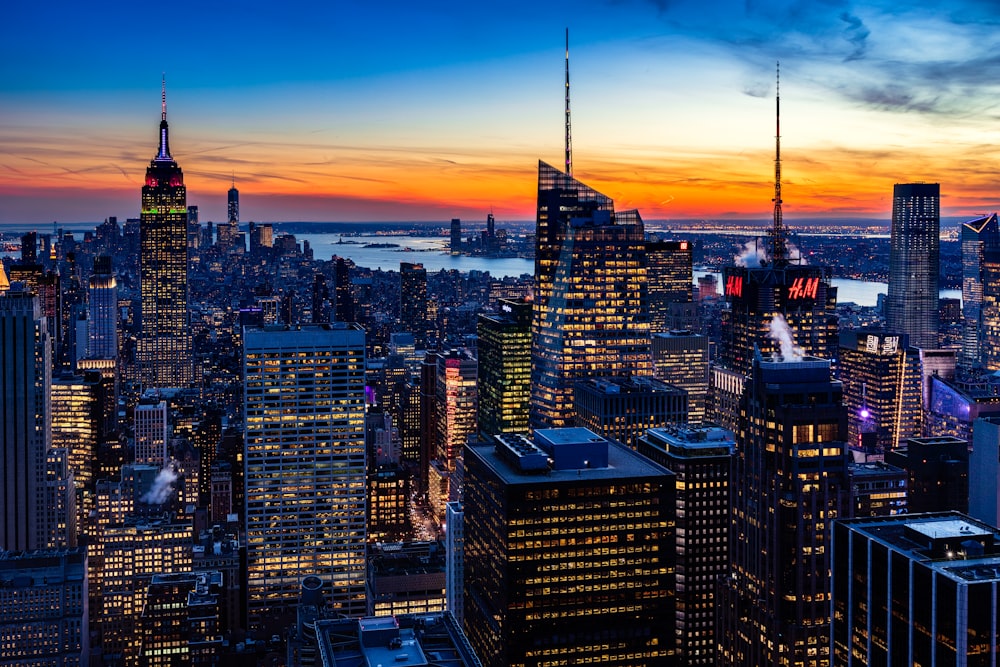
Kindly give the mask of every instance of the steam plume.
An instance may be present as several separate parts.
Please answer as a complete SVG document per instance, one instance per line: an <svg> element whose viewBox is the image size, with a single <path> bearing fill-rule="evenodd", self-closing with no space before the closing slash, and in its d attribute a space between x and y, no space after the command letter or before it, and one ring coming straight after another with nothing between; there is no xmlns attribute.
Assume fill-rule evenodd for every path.
<svg viewBox="0 0 1000 667"><path fill-rule="evenodd" d="M172 465L168 463L160 471L154 481L152 486L148 492L141 497L141 502L149 504L158 505L162 504L168 500L172 491L174 490L173 485L179 476L174 470Z"/></svg>
<svg viewBox="0 0 1000 667"><path fill-rule="evenodd" d="M792 331L784 318L781 314L777 314L772 320L769 326L769 335L773 340L777 341L780 347L780 354L784 361L801 361L804 357L804 350L795 343Z"/></svg>
<svg viewBox="0 0 1000 667"><path fill-rule="evenodd" d="M752 268L759 268L768 260L764 247L759 247L756 241L752 240L745 243L743 247L735 258L735 265Z"/></svg>

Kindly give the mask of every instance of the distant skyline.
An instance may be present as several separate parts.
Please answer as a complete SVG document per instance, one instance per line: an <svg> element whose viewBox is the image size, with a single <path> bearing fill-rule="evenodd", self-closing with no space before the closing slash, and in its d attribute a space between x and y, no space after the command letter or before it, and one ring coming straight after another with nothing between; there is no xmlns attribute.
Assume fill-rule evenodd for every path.
<svg viewBox="0 0 1000 667"><path fill-rule="evenodd" d="M43 5L16 3L7 10L0 34L0 225L36 225L137 217L143 173L156 148L161 73L166 73L172 153L184 171L189 204L199 206L202 221L226 220L226 193L234 176L240 192L242 221L484 220L491 207L499 221L534 218L537 160L563 164L563 30L570 29L574 176L615 199L616 209L638 208L646 219L770 218L773 173L775 61L781 61L783 199L786 217L890 218L893 183L940 182L942 216L972 217L999 208L996 184L1000 79L1000 6L981 0L924 3L919 7L893 2L614 0L592 2L403 4L304 3L281 6L269 3L72 4L61 0Z"/></svg>

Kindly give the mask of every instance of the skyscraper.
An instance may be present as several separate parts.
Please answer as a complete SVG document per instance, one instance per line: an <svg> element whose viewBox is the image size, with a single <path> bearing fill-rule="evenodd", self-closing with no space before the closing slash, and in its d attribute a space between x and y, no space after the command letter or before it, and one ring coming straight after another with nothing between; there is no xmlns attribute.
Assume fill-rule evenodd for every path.
<svg viewBox="0 0 1000 667"><path fill-rule="evenodd" d="M465 450L466 481L464 511L465 558L464 615L468 639L486 667L601 664L640 667L669 664L674 651L674 569L673 474L622 445L600 437L585 428L539 429L532 440L522 435L499 435L496 445L468 445Z"/></svg>
<svg viewBox="0 0 1000 667"><path fill-rule="evenodd" d="M906 438L919 437L922 425L920 361L918 351L908 346L906 336L873 329L858 329L844 332L840 335L839 374L844 387L843 401L847 411L848 441L850 448L861 455L873 455L878 459L899 446Z"/></svg>
<svg viewBox="0 0 1000 667"><path fill-rule="evenodd" d="M686 421L695 424L703 422L706 416L706 405L709 382L709 338L704 335L696 334L688 330L673 330L668 332L653 334L651 338L651 349L655 377L667 383L683 389L687 392L688 415Z"/></svg>
<svg viewBox="0 0 1000 667"><path fill-rule="evenodd" d="M1000 578L998 545L1000 530L957 512L845 520L832 524L832 665L839 667L870 665L995 665L1000 627L996 596Z"/></svg>
<svg viewBox="0 0 1000 667"><path fill-rule="evenodd" d="M749 667L786 664L819 667L829 664L829 571L830 567L829 526L832 520L851 514L841 382L832 379L829 361L809 357L799 361L766 359L756 354L744 396L740 433L737 438L731 477L730 576L721 582L717 608L720 614L718 664Z"/></svg>
<svg viewBox="0 0 1000 667"><path fill-rule="evenodd" d="M637 211L615 212L611 199L545 163L539 161L535 271L536 287L532 327L532 374L531 421L532 427L561 427L573 424L573 384L580 379L598 376L650 375L651 371L646 284L644 225Z"/></svg>
<svg viewBox="0 0 1000 667"><path fill-rule="evenodd" d="M427 273L423 265L404 262L400 264L401 295L400 310L400 325L403 331L411 332L414 336L415 344L418 349L426 349L428 336L427 305Z"/></svg>
<svg viewBox="0 0 1000 667"><path fill-rule="evenodd" d="M527 433L531 370L531 338L530 331L532 306L529 301L501 299L498 314L480 314L478 323L479 405L478 427L481 433L488 435L503 433Z"/></svg>
<svg viewBox="0 0 1000 667"><path fill-rule="evenodd" d="M136 345L141 381L148 387L174 387L190 385L193 377L191 340L188 319L187 271L188 267L186 191L181 170L169 151L165 85L164 83L158 150L147 169L145 183L142 189L142 207L140 219L140 255L141 333Z"/></svg>
<svg viewBox="0 0 1000 667"><path fill-rule="evenodd" d="M94 269L89 282L89 337L86 356L95 359L118 359L118 326L119 318L117 281L112 269L111 258L107 256L97 256L94 262Z"/></svg>
<svg viewBox="0 0 1000 667"><path fill-rule="evenodd" d="M239 192L235 185L235 179L233 179L232 185L227 194L227 219L230 224L239 225Z"/></svg>
<svg viewBox="0 0 1000 667"><path fill-rule="evenodd" d="M962 345L960 357L960 366L966 374L970 374L983 367L983 325L982 312L984 303L985 269L987 254L994 256L1000 252L1000 226L997 213L961 224L962 282Z"/></svg>
<svg viewBox="0 0 1000 667"><path fill-rule="evenodd" d="M667 318L670 304L692 302L693 284L692 255L691 246L688 241L658 241L646 243L647 277L651 333L668 331Z"/></svg>
<svg viewBox="0 0 1000 667"><path fill-rule="evenodd" d="M442 353L437 356L436 402L437 408L437 450L435 456L451 473L455 470L456 463L469 436L475 434L478 409L477 378L478 364L476 359L469 350L463 348Z"/></svg>
<svg viewBox="0 0 1000 667"><path fill-rule="evenodd" d="M0 506L3 512L0 536L0 550L23 551L46 547L48 530L44 508L47 459L51 430L50 416L51 350L46 324L36 296L32 292L20 291L16 282L9 291L0 295L0 367L2 371L0 417Z"/></svg>
<svg viewBox="0 0 1000 667"><path fill-rule="evenodd" d="M244 356L246 445L244 460L247 545L248 609L250 627L267 627L269 616L294 610L303 576L316 575L324 581L326 596L336 612L351 616L365 613L365 350L364 331L358 325L334 324L246 329Z"/></svg>
<svg viewBox="0 0 1000 667"><path fill-rule="evenodd" d="M912 345L919 348L938 348L939 250L940 220L940 185L935 183L894 184L890 250L888 294L885 306L887 328L892 331L908 334Z"/></svg>

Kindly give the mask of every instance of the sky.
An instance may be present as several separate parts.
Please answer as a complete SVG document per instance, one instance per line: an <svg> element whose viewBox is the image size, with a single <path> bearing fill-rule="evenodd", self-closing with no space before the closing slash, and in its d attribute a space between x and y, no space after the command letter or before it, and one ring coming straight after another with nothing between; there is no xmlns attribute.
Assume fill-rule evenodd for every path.
<svg viewBox="0 0 1000 667"><path fill-rule="evenodd" d="M499 221L534 219L538 161L563 164L565 29L570 35L573 175L615 200L616 209L638 208L645 220L770 218L774 179L776 64L780 60L782 185L785 219L842 217L889 218L894 182L941 182L942 215L971 217L997 209L996 169L1000 161L1000 3L990 0L903 2L830 0L549 0L542 2L217 2L55 2L12 2L0 24L0 226L99 221L109 216L137 217L144 171L156 149L162 75L166 77L171 151L185 173L188 203L199 206L202 221L226 218L226 192L235 178L243 221L479 221L492 210Z"/></svg>

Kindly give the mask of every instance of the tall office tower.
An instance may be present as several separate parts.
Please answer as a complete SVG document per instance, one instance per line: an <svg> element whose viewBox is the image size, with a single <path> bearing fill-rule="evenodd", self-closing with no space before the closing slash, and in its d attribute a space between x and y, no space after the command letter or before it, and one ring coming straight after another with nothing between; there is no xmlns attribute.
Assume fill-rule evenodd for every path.
<svg viewBox="0 0 1000 667"><path fill-rule="evenodd" d="M117 281L112 269L111 257L106 255L95 257L94 268L89 281L89 338L86 357L97 359L118 359L118 338L119 318Z"/></svg>
<svg viewBox="0 0 1000 667"><path fill-rule="evenodd" d="M150 581L137 629L137 641L140 645L139 664L145 667L171 667L179 664L202 665L217 665L223 648L221 598L222 588L222 572L203 572L156 573Z"/></svg>
<svg viewBox="0 0 1000 667"><path fill-rule="evenodd" d="M638 452L664 466L676 475L676 533L677 537L676 614L674 622L677 649L676 664L693 665L715 665L716 646L715 625L717 581L729 570L728 530L729 524L730 465L735 444L733 432L714 426L661 428L651 429L638 440Z"/></svg>
<svg viewBox="0 0 1000 667"><path fill-rule="evenodd" d="M400 264L401 295L400 308L400 323L402 330L413 333L417 349L426 349L428 340L428 323L427 272L423 265L404 262Z"/></svg>
<svg viewBox="0 0 1000 667"><path fill-rule="evenodd" d="M757 353L743 400L743 416L732 469L733 485L730 529L731 575L720 582L718 641L718 664L751 666L791 664L816 667L829 664L829 568L829 525L835 519L850 515L850 492L845 442L846 422L841 402L842 384L832 378L829 361L811 357L798 361L768 361Z"/></svg>
<svg viewBox="0 0 1000 667"><path fill-rule="evenodd" d="M973 376L983 368L983 335L984 323L982 317L982 311L984 303L985 265L987 254L994 258L1000 251L1000 225L997 214L993 213L962 224L960 229L962 268L962 341L959 364L965 376Z"/></svg>
<svg viewBox="0 0 1000 667"><path fill-rule="evenodd" d="M143 398L134 409L134 445L135 463L162 467L169 459L167 447L170 434L168 423L168 411L166 402L162 400Z"/></svg>
<svg viewBox="0 0 1000 667"><path fill-rule="evenodd" d="M76 488L69 462L69 452L64 448L51 447L46 454L46 471L44 499L43 503L44 523L46 530L42 543L45 548L76 547L78 534L77 521Z"/></svg>
<svg viewBox="0 0 1000 667"><path fill-rule="evenodd" d="M444 525L446 562L446 609L454 616L460 627L464 626L464 578L465 568L464 564L465 546L464 509L460 501L452 501L446 505L446 520Z"/></svg>
<svg viewBox="0 0 1000 667"><path fill-rule="evenodd" d="M322 323L327 323L332 321L330 305L330 295L325 276L321 272L317 272L314 276L312 291L312 322L317 324Z"/></svg>
<svg viewBox="0 0 1000 667"><path fill-rule="evenodd" d="M979 368L991 372L1000 371L1000 320L1000 242L998 246L985 247L982 265L982 291L978 322L979 344ZM975 294L971 303L974 305Z"/></svg>
<svg viewBox="0 0 1000 667"><path fill-rule="evenodd" d="M169 152L165 86L164 84L158 150L147 169L145 184L142 189L142 209L140 221L140 257L141 331L137 344L137 356L142 384L147 387L176 387L189 385L193 378L191 339L188 318L188 272L186 190L181 169Z"/></svg>
<svg viewBox="0 0 1000 667"><path fill-rule="evenodd" d="M1000 417L990 417L976 420L973 429L972 451L969 455L969 498L968 513L992 526L1000 525L1000 448Z"/></svg>
<svg viewBox="0 0 1000 667"><path fill-rule="evenodd" d="M46 459L50 441L51 346L45 319L42 315L37 297L33 293L24 291L15 283L10 290L0 296L0 365L2 369L0 423L0 443L3 454L0 458L0 507L3 511L0 550L23 551L45 547L45 536L48 532L44 510Z"/></svg>
<svg viewBox="0 0 1000 667"><path fill-rule="evenodd" d="M456 218L451 220L450 231L450 249L452 254L457 254L461 251L462 243L461 223L460 219Z"/></svg>
<svg viewBox="0 0 1000 667"><path fill-rule="evenodd" d="M365 339L360 325L335 324L246 329L244 357L245 454L244 471L247 547L248 617L251 628L268 627L269 615L295 611L301 579L311 574L322 578L332 610L349 616L365 613ZM277 415L291 415L291 419L279 419Z"/></svg>
<svg viewBox="0 0 1000 667"><path fill-rule="evenodd" d="M532 387L530 424L534 427L560 427L573 425L573 385L583 378L602 376L651 375L647 305L644 226L637 211L615 212L612 200L545 163L539 162L536 232L535 295L532 327Z"/></svg>
<svg viewBox="0 0 1000 667"><path fill-rule="evenodd" d="M420 369L419 400L420 404L420 426L419 489L422 494L428 490L428 476L431 459L436 456L438 435L437 382L437 368L439 356L436 352L427 352L421 364Z"/></svg>
<svg viewBox="0 0 1000 667"><path fill-rule="evenodd" d="M477 393L478 367L477 360L469 350L463 348L438 354L437 365L436 393L437 415L437 433L435 458L444 464L449 472L455 472L457 458L461 456L463 448L471 435L476 434L476 422L478 411L478 397Z"/></svg>
<svg viewBox="0 0 1000 667"><path fill-rule="evenodd" d="M496 444L466 446L464 630L485 667L517 667L600 663L636 667L673 664L674 629L668 620L674 617L674 475L641 455L583 428L536 430L534 441L522 435L498 435Z"/></svg>
<svg viewBox="0 0 1000 667"><path fill-rule="evenodd" d="M191 570L193 533L191 524L127 516L123 523L108 526L103 532L101 544L97 547L101 552L102 567L97 579L101 610L94 615L100 619L101 644L104 654L104 664L110 667L130 666L136 664L140 646L136 639L136 631L145 605L147 591L153 576L165 572L186 572Z"/></svg>
<svg viewBox="0 0 1000 667"><path fill-rule="evenodd" d="M95 468L99 437L103 434L103 396L106 389L98 373L90 372L85 377L65 375L53 379L51 385L51 401L52 447L66 449L76 489L77 525L81 533L89 533L91 528L87 520L90 513L94 508Z"/></svg>
<svg viewBox="0 0 1000 667"><path fill-rule="evenodd" d="M920 436L922 426L921 381L919 352L907 346L907 336L888 333L883 330L860 329L842 332L840 337L839 374L844 387L843 402L847 411L848 445L861 461L871 456L876 460L900 446L906 439Z"/></svg>
<svg viewBox="0 0 1000 667"><path fill-rule="evenodd" d="M21 283L24 291L30 291L37 296L42 314L45 318L47 330L54 356L62 343L62 329L60 325L62 318L62 300L61 279L58 270L46 271L41 264L16 264L9 267L10 274L9 278L11 283Z"/></svg>
<svg viewBox="0 0 1000 667"><path fill-rule="evenodd" d="M356 318L351 285L349 260L337 257L335 264L335 321L342 322L356 322Z"/></svg>
<svg viewBox="0 0 1000 667"><path fill-rule="evenodd" d="M692 302L693 282L692 255L690 243L686 241L658 241L646 243L648 293L651 334L667 331L668 312L670 304Z"/></svg>
<svg viewBox="0 0 1000 667"><path fill-rule="evenodd" d="M880 664L989 666L996 663L1000 625L996 599L1000 576L998 568L1000 530L958 512L836 521L833 526L832 555L832 666L845 667Z"/></svg>
<svg viewBox="0 0 1000 667"><path fill-rule="evenodd" d="M969 505L969 441L951 436L910 438L898 449L886 455L886 462L906 471L908 475L908 510L912 513L954 511L967 512Z"/></svg>
<svg viewBox="0 0 1000 667"><path fill-rule="evenodd" d="M722 312L722 335L720 343L720 365L745 376L751 370L755 348L759 348L766 357L779 352L780 344L770 331L776 315L780 314L787 325L793 343L802 349L804 354L830 360L836 358L837 340L836 288L830 285L830 272L828 268L797 263L789 251L783 219L781 186L780 130L780 93L776 97L776 139L773 223L766 248L746 246L736 261L737 265L723 268L724 294L728 305Z"/></svg>
<svg viewBox="0 0 1000 667"><path fill-rule="evenodd" d="M88 594L88 561L86 547L51 549L29 551L0 551L0 638L0 665L56 665L69 667L88 664L90 649Z"/></svg>
<svg viewBox="0 0 1000 667"><path fill-rule="evenodd" d="M935 183L894 184L890 248L888 295L885 305L887 329L908 334L912 345L919 348L938 348L938 311L939 285L940 185Z"/></svg>
<svg viewBox="0 0 1000 667"><path fill-rule="evenodd" d="M187 242L189 250L189 259L197 260L201 245L202 235L202 231L200 227L199 219L198 206L190 204L187 208Z"/></svg>
<svg viewBox="0 0 1000 667"><path fill-rule="evenodd" d="M577 426L585 427L606 438L613 439L635 449L638 438L648 429L683 423L687 419L688 410L687 395L684 390L651 377L611 378L592 378L577 382L574 388L574 400L575 422Z"/></svg>
<svg viewBox="0 0 1000 667"><path fill-rule="evenodd" d="M233 179L232 185L227 194L227 220L230 224L239 225L239 192L235 185L235 180Z"/></svg>
<svg viewBox="0 0 1000 667"><path fill-rule="evenodd" d="M707 336L696 334L688 330L674 330L663 333L654 333L651 338L651 347L654 377L687 392L688 415L686 421L693 424L703 423L706 416L706 406L709 383L709 340Z"/></svg>
<svg viewBox="0 0 1000 667"><path fill-rule="evenodd" d="M531 366L531 323L532 303L522 300L501 299L498 313L480 314L478 324L478 388L479 404L478 425L480 433L486 435L527 432L530 394Z"/></svg>

